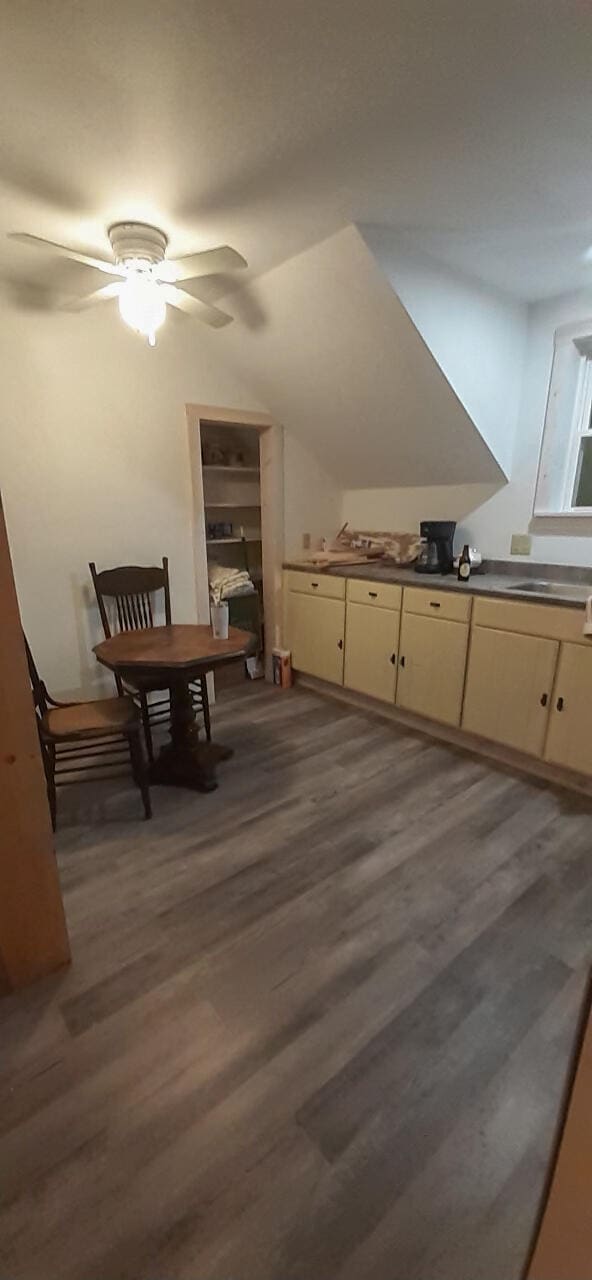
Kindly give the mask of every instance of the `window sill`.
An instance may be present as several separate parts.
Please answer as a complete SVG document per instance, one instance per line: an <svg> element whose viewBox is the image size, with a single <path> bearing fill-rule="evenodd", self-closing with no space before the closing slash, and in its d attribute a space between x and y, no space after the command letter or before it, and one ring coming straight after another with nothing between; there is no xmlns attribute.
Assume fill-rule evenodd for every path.
<svg viewBox="0 0 592 1280"><path fill-rule="evenodd" d="M550 510L535 510L533 514L533 519L577 519L585 519L592 520L592 507L588 508L583 508L579 510L560 511Z"/></svg>

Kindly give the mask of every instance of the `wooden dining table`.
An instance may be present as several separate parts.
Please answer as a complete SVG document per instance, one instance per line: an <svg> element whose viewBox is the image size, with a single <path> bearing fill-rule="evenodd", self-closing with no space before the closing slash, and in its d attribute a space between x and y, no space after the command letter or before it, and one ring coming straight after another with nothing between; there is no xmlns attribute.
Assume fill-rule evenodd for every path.
<svg viewBox="0 0 592 1280"><path fill-rule="evenodd" d="M154 688L170 689L170 738L150 767L150 783L179 786L209 792L217 787L216 769L219 762L232 756L232 748L200 740L190 684L194 679L231 662L244 659L256 650L256 638L247 632L229 626L228 639L215 639L210 626L186 624L169 625L121 632L93 647L99 662L117 675L132 688L140 688L143 682Z"/></svg>

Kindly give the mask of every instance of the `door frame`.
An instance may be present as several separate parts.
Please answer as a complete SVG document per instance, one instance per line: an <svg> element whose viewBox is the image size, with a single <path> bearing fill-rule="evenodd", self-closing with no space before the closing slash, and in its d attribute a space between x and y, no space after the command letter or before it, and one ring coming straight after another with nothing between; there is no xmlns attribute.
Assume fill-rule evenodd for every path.
<svg viewBox="0 0 592 1280"><path fill-rule="evenodd" d="M70 963L70 952L50 818L47 791L8 540L0 495L0 603L2 610L2 625L0 629L0 996L26 985Z"/></svg>
<svg viewBox="0 0 592 1280"><path fill-rule="evenodd" d="M265 676L272 681L272 648L281 644L282 588L282 566L284 555L284 498L283 429L266 413L208 405L186 404L193 497L193 542L198 622L209 623L210 618L206 542L206 527L201 450L201 425L206 423L218 426L240 426L253 428L259 432L263 588L266 646L265 651Z"/></svg>

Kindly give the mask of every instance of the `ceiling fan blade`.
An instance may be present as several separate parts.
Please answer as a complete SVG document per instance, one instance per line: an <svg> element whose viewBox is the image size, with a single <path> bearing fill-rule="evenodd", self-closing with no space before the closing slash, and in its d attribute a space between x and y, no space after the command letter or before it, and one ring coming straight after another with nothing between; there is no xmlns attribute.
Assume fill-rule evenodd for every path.
<svg viewBox="0 0 592 1280"><path fill-rule="evenodd" d="M61 304L60 310L76 312L83 310L97 303L104 301L108 301L117 297L123 286L123 281L114 281L91 293L80 298L70 298Z"/></svg>
<svg viewBox="0 0 592 1280"><path fill-rule="evenodd" d="M109 274L123 278L125 273L113 263L106 260L89 256L71 248L25 233L8 233L8 238L21 243L37 247L94 268Z"/></svg>
<svg viewBox="0 0 592 1280"><path fill-rule="evenodd" d="M165 272L166 268L171 271L171 277L177 282L244 268L248 265L245 259L236 251L228 246L221 246L213 249L186 256L176 260L168 260L163 265L163 278L169 278Z"/></svg>
<svg viewBox="0 0 592 1280"><path fill-rule="evenodd" d="M166 302L170 305L201 320L212 327L222 327L232 322L233 317L221 310L194 297L183 290L169 284L163 284L162 287Z"/></svg>

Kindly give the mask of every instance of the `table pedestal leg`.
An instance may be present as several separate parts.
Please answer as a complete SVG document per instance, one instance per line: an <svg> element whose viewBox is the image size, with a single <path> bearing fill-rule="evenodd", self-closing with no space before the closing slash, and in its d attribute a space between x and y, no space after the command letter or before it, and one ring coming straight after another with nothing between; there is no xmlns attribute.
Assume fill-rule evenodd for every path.
<svg viewBox="0 0 592 1280"><path fill-rule="evenodd" d="M193 707L192 695L188 682L178 681L171 685L170 692L171 716L170 743L163 747L150 769L150 782L159 785L174 785L207 792L217 788L216 767L221 760L228 759L232 754L232 749L201 741Z"/></svg>

